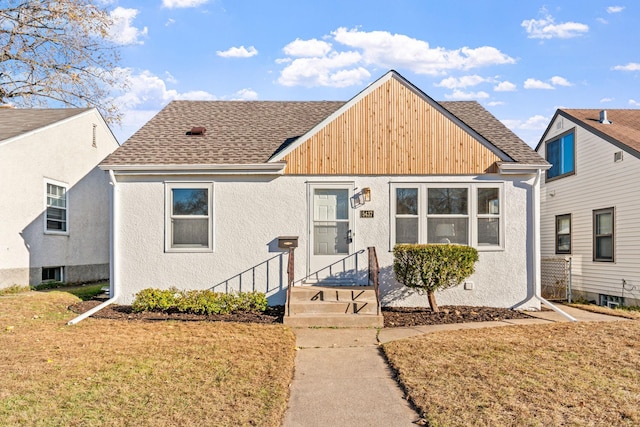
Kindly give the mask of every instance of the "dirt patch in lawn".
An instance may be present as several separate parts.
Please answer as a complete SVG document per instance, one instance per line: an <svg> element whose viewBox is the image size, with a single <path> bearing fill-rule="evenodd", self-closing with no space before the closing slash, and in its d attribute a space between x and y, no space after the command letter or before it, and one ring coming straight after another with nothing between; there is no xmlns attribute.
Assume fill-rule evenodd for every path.
<svg viewBox="0 0 640 427"><path fill-rule="evenodd" d="M382 310L384 318L384 327L388 328L473 322L496 321L512 319L529 318L530 316L523 312L502 308L461 306L445 306L440 308L440 312L436 313L427 308L385 307ZM131 306L123 305L110 305L93 315L94 318L99 318L119 320L157 321L168 320L197 321L212 321L271 324L283 322L284 306L270 306L265 313L242 312L223 315L205 315L175 312L171 313L159 312L133 312ZM80 302L71 306L71 310L77 313L82 313L98 305L100 301L93 300Z"/></svg>

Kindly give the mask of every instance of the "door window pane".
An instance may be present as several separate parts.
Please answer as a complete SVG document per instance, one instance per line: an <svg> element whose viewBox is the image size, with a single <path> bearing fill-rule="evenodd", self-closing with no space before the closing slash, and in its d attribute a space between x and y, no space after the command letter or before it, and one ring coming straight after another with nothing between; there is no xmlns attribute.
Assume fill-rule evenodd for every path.
<svg viewBox="0 0 640 427"><path fill-rule="evenodd" d="M349 222L327 221L316 221L314 224L314 255L348 255L350 239L348 231L349 229Z"/></svg>

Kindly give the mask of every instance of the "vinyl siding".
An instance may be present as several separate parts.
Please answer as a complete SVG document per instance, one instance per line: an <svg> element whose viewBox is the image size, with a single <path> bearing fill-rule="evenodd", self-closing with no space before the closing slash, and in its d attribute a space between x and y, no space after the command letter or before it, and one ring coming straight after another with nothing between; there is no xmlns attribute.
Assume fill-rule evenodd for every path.
<svg viewBox="0 0 640 427"><path fill-rule="evenodd" d="M640 160L626 151L622 162L614 162L614 153L621 149L584 129L565 117L557 116L544 140L548 141L575 127L576 161L574 175L543 183L541 187L541 254L543 258L561 256L555 254L555 215L572 214L572 253L565 256L572 258L573 286L575 290L599 294L622 296L622 279L626 280L629 286L637 286L633 293L625 291L623 296L639 299L640 293ZM614 207L614 262L593 262L593 210ZM539 146L539 153L544 157L545 144Z"/></svg>

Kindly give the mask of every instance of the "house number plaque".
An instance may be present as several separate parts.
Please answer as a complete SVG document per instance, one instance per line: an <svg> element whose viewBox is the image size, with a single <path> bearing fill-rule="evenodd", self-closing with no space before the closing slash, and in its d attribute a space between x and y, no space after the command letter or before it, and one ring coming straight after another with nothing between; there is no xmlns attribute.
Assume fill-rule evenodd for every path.
<svg viewBox="0 0 640 427"><path fill-rule="evenodd" d="M372 210L361 210L360 213L360 218L373 218L374 216L374 211Z"/></svg>

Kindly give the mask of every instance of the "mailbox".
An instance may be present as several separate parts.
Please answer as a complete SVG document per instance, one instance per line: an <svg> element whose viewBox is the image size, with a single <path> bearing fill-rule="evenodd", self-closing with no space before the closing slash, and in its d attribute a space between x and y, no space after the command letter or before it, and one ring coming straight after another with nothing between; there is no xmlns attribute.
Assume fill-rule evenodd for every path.
<svg viewBox="0 0 640 427"><path fill-rule="evenodd" d="M298 236L278 236L278 248L283 249L295 248L298 247Z"/></svg>

